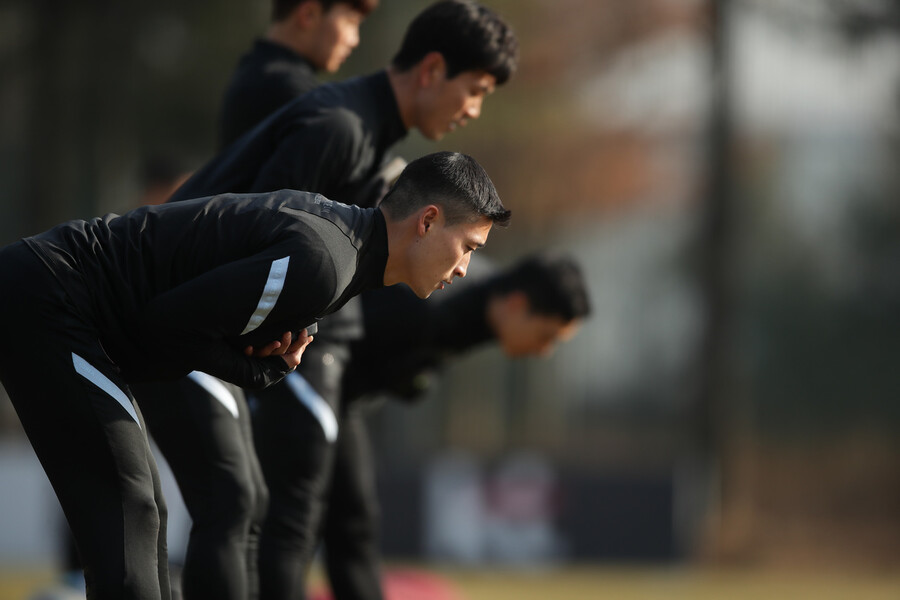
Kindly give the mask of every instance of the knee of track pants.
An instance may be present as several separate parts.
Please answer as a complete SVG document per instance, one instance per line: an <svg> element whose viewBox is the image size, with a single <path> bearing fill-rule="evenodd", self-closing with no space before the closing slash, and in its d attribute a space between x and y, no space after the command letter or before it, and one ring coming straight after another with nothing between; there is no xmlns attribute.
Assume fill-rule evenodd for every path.
<svg viewBox="0 0 900 600"><path fill-rule="evenodd" d="M268 491L265 485L254 481L249 477L231 474L220 477L208 490L209 495L206 503L207 509L198 511L198 515L192 516L194 527L207 528L214 533L226 535L245 532L250 527L260 522L264 515L268 502Z"/></svg>

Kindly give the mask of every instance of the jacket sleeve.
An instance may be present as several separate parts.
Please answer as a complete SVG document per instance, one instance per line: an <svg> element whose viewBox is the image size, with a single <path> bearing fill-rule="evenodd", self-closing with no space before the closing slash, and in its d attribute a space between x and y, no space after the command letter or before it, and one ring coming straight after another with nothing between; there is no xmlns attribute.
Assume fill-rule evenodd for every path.
<svg viewBox="0 0 900 600"><path fill-rule="evenodd" d="M137 329L149 359L165 363L169 371L199 370L245 388L259 389L277 382L291 370L280 356L257 358L244 355L242 349L248 345L258 346L278 339L286 331L296 333L311 322L332 293L328 269L302 255L268 252L219 266L152 299L138 318Z"/></svg>
<svg viewBox="0 0 900 600"><path fill-rule="evenodd" d="M338 111L330 111L297 127L289 129L285 132L276 150L258 173L250 191L271 191L285 188L320 193L332 199L340 199L340 190L346 182L358 176L354 170L360 166L358 125L354 121L357 117Z"/></svg>

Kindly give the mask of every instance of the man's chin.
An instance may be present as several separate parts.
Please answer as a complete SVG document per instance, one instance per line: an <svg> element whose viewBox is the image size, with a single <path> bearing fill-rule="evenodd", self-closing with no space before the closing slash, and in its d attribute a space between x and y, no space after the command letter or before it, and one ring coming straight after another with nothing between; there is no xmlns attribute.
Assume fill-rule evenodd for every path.
<svg viewBox="0 0 900 600"><path fill-rule="evenodd" d="M422 132L424 137L431 141L439 141L449 132L441 130L435 129L426 133Z"/></svg>

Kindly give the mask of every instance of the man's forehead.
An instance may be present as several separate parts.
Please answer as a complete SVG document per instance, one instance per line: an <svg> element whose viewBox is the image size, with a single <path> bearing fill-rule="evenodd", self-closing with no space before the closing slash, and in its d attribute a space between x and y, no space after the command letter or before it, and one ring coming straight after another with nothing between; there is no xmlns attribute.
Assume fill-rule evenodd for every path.
<svg viewBox="0 0 900 600"><path fill-rule="evenodd" d="M487 94L493 93L496 86L496 77L487 71L477 69L473 70L465 71L457 75L457 78L463 79L480 88Z"/></svg>
<svg viewBox="0 0 900 600"><path fill-rule="evenodd" d="M582 320L578 318L568 320L558 314L546 314L541 312L537 312L533 309L531 301L523 291L527 304L526 309L531 315L532 321L538 326L545 328L548 332L552 332L555 338L561 341L566 341L572 338L579 330L582 324Z"/></svg>
<svg viewBox="0 0 900 600"><path fill-rule="evenodd" d="M491 229L493 222L489 218L485 217L478 221L471 223L464 223L462 228L465 239L474 245L483 246Z"/></svg>
<svg viewBox="0 0 900 600"><path fill-rule="evenodd" d="M496 77L489 73L481 71L476 80L480 87L484 90L486 94L490 94L494 92L496 85Z"/></svg>
<svg viewBox="0 0 900 600"><path fill-rule="evenodd" d="M559 327L557 334L557 339L561 341L569 341L577 334L582 324L581 319L574 319Z"/></svg>
<svg viewBox="0 0 900 600"><path fill-rule="evenodd" d="M346 2L338 1L329 6L329 7L324 13L330 16L339 17L351 17L359 21L361 21L365 19L366 14L360 10L350 2Z"/></svg>

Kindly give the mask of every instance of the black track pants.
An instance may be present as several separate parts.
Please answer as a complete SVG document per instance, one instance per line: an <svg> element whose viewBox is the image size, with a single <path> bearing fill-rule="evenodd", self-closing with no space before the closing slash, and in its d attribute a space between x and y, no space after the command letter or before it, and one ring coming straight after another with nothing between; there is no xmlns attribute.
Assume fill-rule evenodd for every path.
<svg viewBox="0 0 900 600"><path fill-rule="evenodd" d="M253 415L255 443L271 498L261 537L259 561L262 600L301 599L305 597L304 587L306 575L316 547L334 456L334 446L338 431L336 411L340 388L340 380L348 353L347 346L317 339L305 350L300 366L283 381L254 395L256 399Z"/></svg>
<svg viewBox="0 0 900 600"><path fill-rule="evenodd" d="M195 371L180 381L134 385L134 391L144 410L151 434L171 467L192 520L192 525L182 575L182 593L185 600L241 600L257 598L259 588L256 556L260 529L268 501L268 494L253 445L250 418L244 396L240 388Z"/></svg>
<svg viewBox="0 0 900 600"><path fill-rule="evenodd" d="M143 419L124 381L101 347L88 307L74 306L52 274L22 242L0 249L0 311L6 322L0 330L0 380L9 395L25 431L61 503L83 561L89 598L110 599L132 598L149 599L169 598L165 528L166 510Z"/></svg>
<svg viewBox="0 0 900 600"><path fill-rule="evenodd" d="M373 456L363 415L351 407L340 421L340 429L326 510L323 539L325 545L326 567L335 600L382 600L378 543L379 513Z"/></svg>

